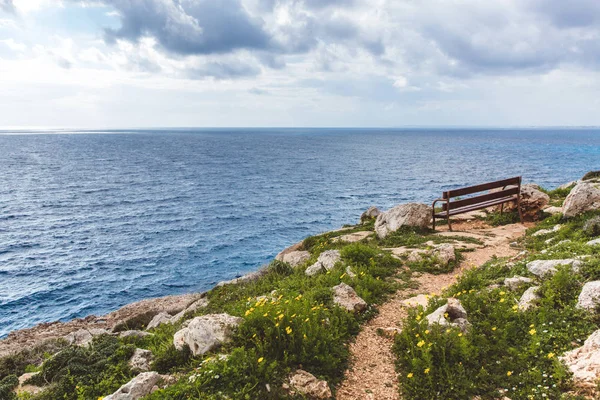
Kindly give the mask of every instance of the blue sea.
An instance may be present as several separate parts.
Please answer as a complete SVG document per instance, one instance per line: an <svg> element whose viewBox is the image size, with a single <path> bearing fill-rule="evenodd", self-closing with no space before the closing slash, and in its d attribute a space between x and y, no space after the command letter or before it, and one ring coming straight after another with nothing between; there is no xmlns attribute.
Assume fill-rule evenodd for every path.
<svg viewBox="0 0 600 400"><path fill-rule="evenodd" d="M361 212L373 204L385 210L401 202L416 201L429 203L444 190L522 174L524 180L552 188L600 167L600 130L588 129L208 129L173 129L164 130L48 132L38 131L0 132L0 338L15 329L30 327L38 323L106 313L143 298L208 290L219 281L234 278L269 262L283 248L313 234L358 221Z"/></svg>

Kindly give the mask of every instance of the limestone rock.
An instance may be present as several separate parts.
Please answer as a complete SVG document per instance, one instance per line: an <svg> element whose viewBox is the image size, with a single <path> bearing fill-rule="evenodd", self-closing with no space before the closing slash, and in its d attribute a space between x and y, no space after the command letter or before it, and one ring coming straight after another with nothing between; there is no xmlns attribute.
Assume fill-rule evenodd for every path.
<svg viewBox="0 0 600 400"><path fill-rule="evenodd" d="M144 372L136 376L130 381L122 386L114 393L108 396L104 397L104 400L137 400L151 393L153 387L157 384L161 377L157 372L153 371L151 372Z"/></svg>
<svg viewBox="0 0 600 400"><path fill-rule="evenodd" d="M586 244L590 246L599 246L600 244L600 238L596 239L594 239L587 242Z"/></svg>
<svg viewBox="0 0 600 400"><path fill-rule="evenodd" d="M579 182L571 191L563 203L563 215L566 217L572 217L587 211L596 210L600 209L600 183L593 180L591 181L587 181Z"/></svg>
<svg viewBox="0 0 600 400"><path fill-rule="evenodd" d="M586 386L595 387L600 374L600 330L597 330L588 337L582 346L566 353L560 358L570 370L573 374L573 379L578 383Z"/></svg>
<svg viewBox="0 0 600 400"><path fill-rule="evenodd" d="M95 336L101 336L99 335L110 334L106 329L90 328L92 329L81 329L77 331L68 334L64 338L69 344L79 346L88 346L92 341Z"/></svg>
<svg viewBox="0 0 600 400"><path fill-rule="evenodd" d="M594 311L600 302L600 281L592 281L586 283L583 287L578 298L577 307L585 309L590 311Z"/></svg>
<svg viewBox="0 0 600 400"><path fill-rule="evenodd" d="M310 276L314 275L320 272L324 269L328 271L332 269L337 262L341 259L340 250L328 250L321 253L315 263L306 269L305 273Z"/></svg>
<svg viewBox="0 0 600 400"><path fill-rule="evenodd" d="M161 312L157 314L156 314L148 324L146 328L148 330L155 328L164 323L170 323L171 321L172 316L169 314L165 312Z"/></svg>
<svg viewBox="0 0 600 400"><path fill-rule="evenodd" d="M381 213L381 212L377 207L373 206L371 206L364 212L362 214L359 220L363 223L373 218L374 218L378 217Z"/></svg>
<svg viewBox="0 0 600 400"><path fill-rule="evenodd" d="M295 244L286 248L276 255L275 259L279 261L284 261L283 259L285 255L291 252L301 250L303 247L303 242L299 242Z"/></svg>
<svg viewBox="0 0 600 400"><path fill-rule="evenodd" d="M350 266L347 266L345 270L346 275L351 278L355 278L356 276L356 275Z"/></svg>
<svg viewBox="0 0 600 400"><path fill-rule="evenodd" d="M578 272L579 268L582 264L581 260L571 259L560 259L556 260L537 260L529 262L526 266L529 271L530 272L538 277L542 277L548 274L552 275L557 272L556 266L565 265L570 265L575 272Z"/></svg>
<svg viewBox="0 0 600 400"><path fill-rule="evenodd" d="M520 202L521 204L521 211L524 219L535 219L539 218L540 212L549 202L550 200L549 196L545 193L541 191L539 186L535 184L526 184L521 186L521 190L520 194L521 198ZM509 210L517 208L515 202L514 202L504 204L504 210Z"/></svg>
<svg viewBox="0 0 600 400"><path fill-rule="evenodd" d="M518 307L522 310L526 310L532 307L539 298L539 297L536 293L540 286L534 286L527 289L523 294L518 303Z"/></svg>
<svg viewBox="0 0 600 400"><path fill-rule="evenodd" d="M424 204L414 203L408 203L399 205L387 211L380 214L377 218L375 224L375 230L379 238L385 238L389 233L394 232L403 226L407 226L425 228L428 226L431 219L431 207Z"/></svg>
<svg viewBox="0 0 600 400"><path fill-rule="evenodd" d="M436 324L444 326L455 326L460 328L465 333L468 328L469 324L467 320L467 313L466 311L458 299L453 298L449 298L447 304L440 307L430 314L426 316L429 325Z"/></svg>
<svg viewBox="0 0 600 400"><path fill-rule="evenodd" d="M341 242L354 243L365 239L373 233L369 231L358 231L360 232L355 232L336 237L332 239L332 242Z"/></svg>
<svg viewBox="0 0 600 400"><path fill-rule="evenodd" d="M26 373L22 375L18 378L18 386L15 390L16 394L21 394L26 393L32 395L38 394L44 390L44 388L26 383L29 379L39 374L39 372L34 372L32 373ZM24 397L27 398L29 397Z"/></svg>
<svg viewBox="0 0 600 400"><path fill-rule="evenodd" d="M555 232L559 230L562 226L563 225L557 224L551 229L541 229L532 234L532 236L540 236Z"/></svg>
<svg viewBox="0 0 600 400"><path fill-rule="evenodd" d="M201 355L218 347L231 339L234 329L242 322L242 318L236 317L224 313L222 314L210 314L194 318L189 322L188 326L175 333L174 338L174 345L179 350L183 349L184 345L188 345L194 355Z"/></svg>
<svg viewBox="0 0 600 400"><path fill-rule="evenodd" d="M129 365L133 371L144 372L149 371L151 363L153 360L153 355L151 351L143 349L136 348L132 356L129 361Z"/></svg>
<svg viewBox="0 0 600 400"><path fill-rule="evenodd" d="M515 276L511 278L505 278L504 281L504 285L508 288L512 290L518 289L520 286L532 283L534 281L530 278L524 277L516 275L517 276Z"/></svg>
<svg viewBox="0 0 600 400"><path fill-rule="evenodd" d="M315 376L303 370L297 370L289 379L289 385L296 391L312 399L328 399L332 397L332 393L326 381L317 379Z"/></svg>
<svg viewBox="0 0 600 400"><path fill-rule="evenodd" d="M347 310L351 312L359 312L365 310L367 307L367 303L361 298L360 298L352 287L344 283L340 283L339 285L333 287L334 297L333 299L334 303Z"/></svg>
<svg viewBox="0 0 600 400"><path fill-rule="evenodd" d="M174 324L180 321L186 314L197 311L199 309L208 307L209 302L207 298L203 297L195 301L188 306L177 314L172 317L169 322Z"/></svg>
<svg viewBox="0 0 600 400"><path fill-rule="evenodd" d="M562 207L552 206L548 207L543 210L545 212L553 215L558 214L563 212L563 211Z"/></svg>
<svg viewBox="0 0 600 400"><path fill-rule="evenodd" d="M305 263L311 256L310 252L306 251L292 251L285 254L281 257L280 261L285 262L289 264L293 267L295 267Z"/></svg>
<svg viewBox="0 0 600 400"><path fill-rule="evenodd" d="M423 294L419 294L419 295L403 300L402 300L401 304L405 307L409 308L421 306L424 308L426 308L429 301L429 296Z"/></svg>
<svg viewBox="0 0 600 400"><path fill-rule="evenodd" d="M568 189L573 187L580 181L571 181L569 182L559 186L558 189L565 190L563 189Z"/></svg>
<svg viewBox="0 0 600 400"><path fill-rule="evenodd" d="M221 287L226 285L237 284L254 281L265 275L268 271L267 266L262 266L259 270L248 273L240 277L226 281L222 281L216 284L217 287Z"/></svg>
<svg viewBox="0 0 600 400"><path fill-rule="evenodd" d="M448 265L452 261L456 261L455 249L453 245L446 243L439 245L435 247L432 253L434 257L438 259L443 266Z"/></svg>
<svg viewBox="0 0 600 400"><path fill-rule="evenodd" d="M152 334L148 332L136 330L128 330L119 333L119 337L122 338L141 338L149 336L153 335Z"/></svg>

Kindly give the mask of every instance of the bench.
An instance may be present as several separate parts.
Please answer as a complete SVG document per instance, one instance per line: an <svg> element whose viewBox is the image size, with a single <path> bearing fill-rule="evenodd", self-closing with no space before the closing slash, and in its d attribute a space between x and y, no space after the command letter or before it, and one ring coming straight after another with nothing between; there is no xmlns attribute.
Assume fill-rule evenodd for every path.
<svg viewBox="0 0 600 400"><path fill-rule="evenodd" d="M521 223L523 222L522 213L520 207L521 176L477 185L463 188L455 189L443 192L442 198L435 200L432 205L433 227L435 231L435 218L448 220L449 231L452 231L450 216L456 215L486 208L497 205L502 205L500 212L502 213L504 203L512 202L516 202L517 207ZM459 197L466 196L481 192L493 190L497 189L489 193L463 198ZM443 202L441 211L436 212L435 208L436 202Z"/></svg>

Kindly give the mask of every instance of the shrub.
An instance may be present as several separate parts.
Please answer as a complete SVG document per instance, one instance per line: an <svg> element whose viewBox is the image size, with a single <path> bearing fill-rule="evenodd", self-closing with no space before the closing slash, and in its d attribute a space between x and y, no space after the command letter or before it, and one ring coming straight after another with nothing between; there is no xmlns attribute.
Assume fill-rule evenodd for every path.
<svg viewBox="0 0 600 400"><path fill-rule="evenodd" d="M12 400L17 398L13 391L18 385L19 381L16 375L8 375L0 380L0 399L7 400Z"/></svg>
<svg viewBox="0 0 600 400"><path fill-rule="evenodd" d="M0 380L9 375L15 375L19 376L28 371L27 370L42 363L43 360L53 354L68 346L67 342L62 339L51 339L31 349L24 349L23 351L0 358Z"/></svg>
<svg viewBox="0 0 600 400"><path fill-rule="evenodd" d="M498 226L516 223L520 221L518 212L516 211L509 211L501 213L499 212L491 212L486 215L486 221L492 226Z"/></svg>
<svg viewBox="0 0 600 400"><path fill-rule="evenodd" d="M600 178L600 171L590 171L583 176L581 180L584 181L593 179Z"/></svg>
<svg viewBox="0 0 600 400"><path fill-rule="evenodd" d="M584 233L589 237L591 237L600 236L600 216L596 216L589 219L584 223L583 228Z"/></svg>

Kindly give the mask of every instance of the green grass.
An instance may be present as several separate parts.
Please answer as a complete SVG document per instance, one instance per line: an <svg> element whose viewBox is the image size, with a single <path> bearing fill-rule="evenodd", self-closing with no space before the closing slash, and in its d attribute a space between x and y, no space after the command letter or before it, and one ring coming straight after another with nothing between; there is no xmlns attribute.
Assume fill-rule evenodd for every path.
<svg viewBox="0 0 600 400"><path fill-rule="evenodd" d="M439 298L434 298L426 309L411 310L405 322L402 333L395 338L394 351L396 355L403 399L464 399L478 396L483 399L496 399L505 396L514 400L525 399L575 399L579 397L565 395L574 386L569 372L556 358L566 351L582 345L584 340L599 327L600 318L593 314L576 308L577 299L584 282L600 279L600 253L584 243L590 238L582 229L586 221L599 213L590 213L562 222L560 215L551 217L528 231L523 243L529 251L527 259L511 264L505 259L493 259L481 267L465 272L456 284L452 286ZM569 258L578 255L589 255L578 274L568 267L559 267L556 275L535 281L540 287L538 294L541 298L535 307L527 311L519 311L516 304L527 286L511 291L501 286L495 290L489 286L501 284L505 278L520 275L536 278L528 272L525 266L528 261L547 258ZM471 327L466 334L457 329L427 325L424 317L444 303L447 296L459 298L467 311ZM540 237L531 236L539 229L550 228L561 221L563 226L559 231ZM571 242L556 246L556 242L567 239ZM556 237L552 243L544 243L549 237Z"/></svg>

